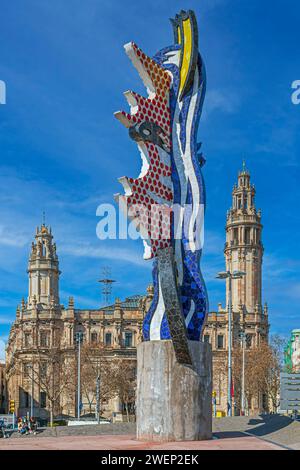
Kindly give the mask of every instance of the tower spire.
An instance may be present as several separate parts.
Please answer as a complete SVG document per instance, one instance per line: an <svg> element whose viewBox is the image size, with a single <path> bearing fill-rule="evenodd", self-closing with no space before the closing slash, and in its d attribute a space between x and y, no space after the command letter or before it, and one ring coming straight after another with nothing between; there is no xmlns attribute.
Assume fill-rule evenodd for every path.
<svg viewBox="0 0 300 470"><path fill-rule="evenodd" d="M239 311L239 307L243 306L248 313L262 312L262 266L263 246L261 240L262 225L261 224L261 212L256 210L255 201L255 187L250 181L250 173L246 168L245 160L243 160L243 170L238 172L238 184L234 186L232 194L232 206L228 212L226 226L226 243L224 252L226 263L226 270L232 271L241 271L246 272L246 276L242 279L235 281L232 294L232 303L234 311ZM228 300L228 285L227 287L227 302Z"/></svg>
<svg viewBox="0 0 300 470"><path fill-rule="evenodd" d="M28 267L29 282L28 305L32 305L35 298L38 304L46 305L50 305L50 302L55 305L59 305L59 275L60 275L58 258L56 252L56 246L53 242L53 237L51 231L45 224L45 216L43 211L43 223L41 227L38 227L35 236L35 241L32 242L31 250Z"/></svg>
<svg viewBox="0 0 300 470"><path fill-rule="evenodd" d="M42 214L42 225L45 226L45 211L43 211Z"/></svg>

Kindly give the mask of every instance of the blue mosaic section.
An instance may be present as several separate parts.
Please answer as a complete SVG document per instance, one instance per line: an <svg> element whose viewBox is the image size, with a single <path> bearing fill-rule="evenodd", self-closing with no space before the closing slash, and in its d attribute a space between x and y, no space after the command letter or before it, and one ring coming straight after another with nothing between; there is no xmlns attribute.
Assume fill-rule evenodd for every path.
<svg viewBox="0 0 300 470"><path fill-rule="evenodd" d="M161 325L161 330L160 335L161 333L161 339L164 340L171 339L170 329L169 326L168 321L166 315L167 314L164 314L163 319Z"/></svg>
<svg viewBox="0 0 300 470"><path fill-rule="evenodd" d="M195 309L187 326L187 336L189 340L199 341L208 309L208 299L205 284L200 269L201 249L194 252L188 249L188 242L185 238L183 233L181 244L181 248L183 263L183 284L178 286L181 304L184 317L187 318L193 305ZM198 155L197 134L205 93L206 76L204 64L199 54L198 60L199 82L198 96L193 117L191 133L191 156L195 174L200 192L200 204L205 205L206 201L205 187L201 169L201 155ZM172 73L173 77L172 87L170 91L171 123L171 128L173 127L174 115L177 104L177 100L179 87L179 70L177 66L173 64L164 64L168 58L165 53L178 51L181 46L175 45L163 49L156 54L153 58L154 60ZM157 261L155 259L153 270L154 297L150 308L144 320L143 329L144 340L150 340L150 329L151 321L158 305L159 291L159 277ZM186 133L187 117L192 95L192 88L184 98L179 116L180 130L180 139L183 152L185 151L186 145ZM177 168L175 164L173 152L171 152L172 180L174 191L173 203L177 204L181 203L181 191L180 180ZM165 313L161 322L160 339L171 339L169 326ZM185 203L193 205L192 191L189 184ZM174 234L174 226L171 233Z"/></svg>
<svg viewBox="0 0 300 470"><path fill-rule="evenodd" d="M192 340L199 341L203 324L204 323L208 307L207 302L207 294L203 279L199 267L200 251L194 253L190 251L186 253L184 261L185 266L183 283L181 289L181 299L184 316L186 318L190 310L192 301L195 303L195 311L187 327L187 334L189 339Z"/></svg>

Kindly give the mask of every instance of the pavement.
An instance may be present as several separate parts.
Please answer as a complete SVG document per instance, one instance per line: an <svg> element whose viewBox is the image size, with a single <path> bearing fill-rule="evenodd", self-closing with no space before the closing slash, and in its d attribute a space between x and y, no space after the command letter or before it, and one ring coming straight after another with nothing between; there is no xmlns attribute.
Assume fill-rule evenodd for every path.
<svg viewBox="0 0 300 470"><path fill-rule="evenodd" d="M281 447L264 441L252 436L243 435L242 433L232 433L237 435L223 437L219 434L219 438L207 441L170 442L166 443L142 442L136 440L134 435L125 435L71 436L49 437L31 436L19 439L3 439L0 443L0 450L93 450L237 450L281 450Z"/></svg>
<svg viewBox="0 0 300 470"><path fill-rule="evenodd" d="M213 439L208 441L168 442L169 443L146 442L137 441L135 437L135 423L125 423L47 428L42 429L38 435L21 436L15 432L9 439L0 439L0 450L84 450L211 450L271 450L300 449L300 423L284 416L276 415L262 415L254 417L227 417L213 420Z"/></svg>
<svg viewBox="0 0 300 470"><path fill-rule="evenodd" d="M264 440L292 449L300 449L300 421L295 421L289 417L281 415L259 415L261 416L243 417L228 417L213 420L213 432L219 432L238 431L243 432Z"/></svg>

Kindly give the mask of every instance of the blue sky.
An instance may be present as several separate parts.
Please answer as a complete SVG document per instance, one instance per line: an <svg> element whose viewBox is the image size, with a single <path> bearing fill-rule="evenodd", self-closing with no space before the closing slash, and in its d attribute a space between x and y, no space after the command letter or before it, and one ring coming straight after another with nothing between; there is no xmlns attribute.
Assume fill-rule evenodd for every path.
<svg viewBox="0 0 300 470"><path fill-rule="evenodd" d="M141 164L136 145L129 140L126 130L113 118L113 112L127 107L122 93L129 89L145 94L137 74L125 54L122 45L133 39L149 55L172 43L172 32L168 19L183 8L196 10L199 25L200 47L207 67L208 89L199 134L207 161L204 171L207 189L206 242L202 266L209 293L211 310L224 300L224 286L213 277L224 266L223 257L225 214L231 203L231 190L244 157L257 189L257 206L263 211L264 273L264 300L268 301L272 333L288 334L292 328L300 327L299 234L299 190L300 107L291 103L291 83L300 78L299 25L300 5L294 1L238 0L159 1L65 0L26 0L0 0L1 23L0 34L0 77L7 85L7 105L0 105L0 345L2 351L17 304L27 295L27 258L35 227L41 222L43 210L57 241L61 271L61 302L66 303L69 295L74 295L76 307L95 308L102 303L98 282L103 267L109 265L115 280L114 295L121 297L144 292L151 279L151 263L142 261L142 243L138 241L99 241L96 236L96 209L101 202L113 202L113 194L123 190L116 179L122 175L137 176Z"/></svg>

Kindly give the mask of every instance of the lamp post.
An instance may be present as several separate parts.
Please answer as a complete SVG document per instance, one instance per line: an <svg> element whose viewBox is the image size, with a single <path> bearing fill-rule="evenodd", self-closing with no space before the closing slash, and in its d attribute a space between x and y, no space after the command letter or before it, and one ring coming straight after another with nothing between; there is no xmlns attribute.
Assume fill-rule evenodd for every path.
<svg viewBox="0 0 300 470"><path fill-rule="evenodd" d="M31 368L32 375L31 380L31 402L30 417L32 418L34 414L33 409L34 411L34 367L32 363Z"/></svg>
<svg viewBox="0 0 300 470"><path fill-rule="evenodd" d="M78 358L77 365L78 363L77 378L77 418L80 419L81 399L81 343L83 339L83 332L77 332L75 336L77 344L78 344Z"/></svg>
<svg viewBox="0 0 300 470"><path fill-rule="evenodd" d="M231 393L232 379L232 279L240 279L247 273L240 271L234 271L232 272L228 271L225 272L219 272L216 277L219 279L228 279L228 307L227 305L228 313L228 376L227 399L227 406L228 410L227 415L232 417L232 397Z"/></svg>
<svg viewBox="0 0 300 470"><path fill-rule="evenodd" d="M242 349L242 369L241 388L241 413L243 417L245 414L245 347L246 335L244 331L241 331L240 334Z"/></svg>
<svg viewBox="0 0 300 470"><path fill-rule="evenodd" d="M100 424L100 360L97 360L97 368L96 387L96 415L97 423Z"/></svg>
<svg viewBox="0 0 300 470"><path fill-rule="evenodd" d="M96 409L97 419L97 423L100 424L100 375L99 371L97 376L96 383Z"/></svg>

